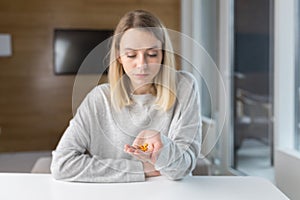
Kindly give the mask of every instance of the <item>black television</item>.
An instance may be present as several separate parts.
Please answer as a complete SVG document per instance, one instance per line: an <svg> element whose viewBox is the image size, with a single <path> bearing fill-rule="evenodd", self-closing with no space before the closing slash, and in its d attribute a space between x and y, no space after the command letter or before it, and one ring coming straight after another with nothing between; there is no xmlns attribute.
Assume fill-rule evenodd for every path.
<svg viewBox="0 0 300 200"><path fill-rule="evenodd" d="M77 74L80 68L80 73L90 74L101 73L107 73L108 60L109 56L110 42L108 39L113 35L113 30L98 30L76 29L54 29L53 47L53 51L54 73L57 75ZM94 55L90 59L86 59L87 57L93 51ZM88 64L82 65L83 61L87 61Z"/></svg>

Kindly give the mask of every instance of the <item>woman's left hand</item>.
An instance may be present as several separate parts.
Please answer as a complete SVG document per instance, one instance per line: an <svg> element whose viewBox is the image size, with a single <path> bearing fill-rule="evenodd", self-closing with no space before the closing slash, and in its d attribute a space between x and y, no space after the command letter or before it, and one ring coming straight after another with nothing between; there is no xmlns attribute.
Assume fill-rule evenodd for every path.
<svg viewBox="0 0 300 200"><path fill-rule="evenodd" d="M144 162L149 162L153 164L156 162L159 152L163 146L163 144L161 140L161 136L159 132L158 131L150 130L145 130L141 132L140 132L134 141L132 145L130 145L126 144L124 147L124 151L134 156L140 160ZM141 146L146 145L147 143L147 148L143 151L141 147Z"/></svg>

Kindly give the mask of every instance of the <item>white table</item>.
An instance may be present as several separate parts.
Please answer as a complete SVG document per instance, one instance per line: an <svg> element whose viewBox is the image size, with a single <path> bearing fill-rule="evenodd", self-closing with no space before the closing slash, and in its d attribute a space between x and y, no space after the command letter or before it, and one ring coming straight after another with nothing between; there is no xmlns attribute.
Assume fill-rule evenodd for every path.
<svg viewBox="0 0 300 200"><path fill-rule="evenodd" d="M220 176L200 177L202 176L187 177L180 181L171 181L161 177L149 178L146 182L126 183L74 183L58 181L54 180L50 174L31 174L9 173L0 173L0 199L4 200L91 200L143 200L207 200L261 200L282 200L289 199L270 182L264 179L255 177Z"/></svg>

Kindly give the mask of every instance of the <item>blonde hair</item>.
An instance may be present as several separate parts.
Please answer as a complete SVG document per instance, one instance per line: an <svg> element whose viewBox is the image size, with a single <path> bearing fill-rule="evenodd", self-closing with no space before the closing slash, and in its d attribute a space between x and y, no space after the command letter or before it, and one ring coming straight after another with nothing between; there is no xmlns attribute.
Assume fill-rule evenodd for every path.
<svg viewBox="0 0 300 200"><path fill-rule="evenodd" d="M142 10L136 10L127 13L122 17L114 32L114 36L112 42L110 54L110 63L108 75L109 84L110 84L111 99L113 107L117 110L119 110L125 106L131 105L132 102L129 85L130 81L118 59L120 55L120 41L125 31L126 31L132 28L140 28L153 34L162 44L163 58L159 72L154 79L153 87L156 98L155 104L161 109L165 111L169 110L174 104L176 100L176 84L175 80L176 76L175 67L175 61L171 41L165 28L158 18L146 11Z"/></svg>

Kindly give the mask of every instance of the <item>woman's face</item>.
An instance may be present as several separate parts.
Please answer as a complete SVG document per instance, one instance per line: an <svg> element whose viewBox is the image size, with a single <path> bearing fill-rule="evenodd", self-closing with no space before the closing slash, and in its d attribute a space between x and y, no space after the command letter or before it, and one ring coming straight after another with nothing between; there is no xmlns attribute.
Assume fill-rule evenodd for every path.
<svg viewBox="0 0 300 200"><path fill-rule="evenodd" d="M135 93L147 93L154 78L158 73L160 69L162 61L162 44L152 33L139 29L128 29L123 35L120 42L120 56L119 61L123 66L124 71L130 79L132 85Z"/></svg>

